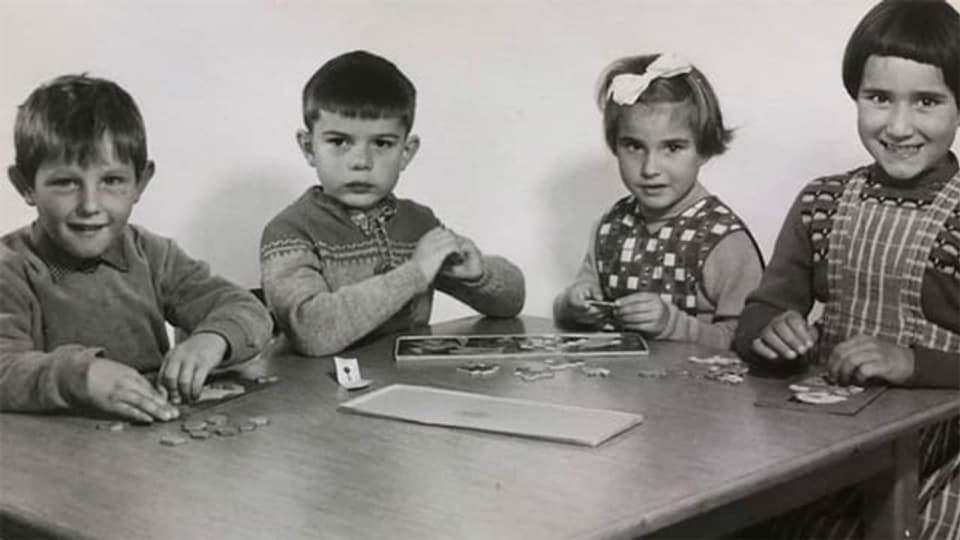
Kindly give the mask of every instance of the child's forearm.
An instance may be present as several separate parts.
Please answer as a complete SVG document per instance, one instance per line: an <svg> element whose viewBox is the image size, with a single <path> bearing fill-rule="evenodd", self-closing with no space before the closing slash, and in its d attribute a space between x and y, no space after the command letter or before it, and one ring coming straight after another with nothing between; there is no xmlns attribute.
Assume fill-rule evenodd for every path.
<svg viewBox="0 0 960 540"><path fill-rule="evenodd" d="M730 348L737 325L737 318L731 318L712 322L704 321L681 310L677 306L670 304L668 308L669 313L668 322L664 330L654 338L663 340L692 342L716 348L725 349Z"/></svg>
<svg viewBox="0 0 960 540"><path fill-rule="evenodd" d="M437 281L437 289L447 293L487 316L509 318L521 313L525 299L525 282L521 270L504 258L497 256L483 255L484 272L481 278L474 282L457 281L441 277Z"/></svg>
<svg viewBox="0 0 960 540"><path fill-rule="evenodd" d="M914 387L960 388L960 354L940 351L921 347L914 347L914 372L910 379L904 385Z"/></svg>
<svg viewBox="0 0 960 540"><path fill-rule="evenodd" d="M87 401L86 374L91 363L102 353L102 349L71 345L61 346L50 352L27 350L4 339L0 341L0 411L37 411L69 408Z"/></svg>
<svg viewBox="0 0 960 540"><path fill-rule="evenodd" d="M301 264L290 257L313 257L303 254L268 260L263 263L263 287L269 303L295 349L305 355L322 356L340 352L385 323L418 294L427 291L429 284L421 271L414 262L408 262L390 271L332 291L318 270L318 264L305 261Z"/></svg>
<svg viewBox="0 0 960 540"><path fill-rule="evenodd" d="M272 334L272 322L267 308L248 291L219 276L212 275L207 264L191 258L172 241L167 241L157 273L162 276L161 291L165 311L174 325L190 333L207 332L218 334L228 342L228 353L223 364L235 363L252 357L262 349Z"/></svg>

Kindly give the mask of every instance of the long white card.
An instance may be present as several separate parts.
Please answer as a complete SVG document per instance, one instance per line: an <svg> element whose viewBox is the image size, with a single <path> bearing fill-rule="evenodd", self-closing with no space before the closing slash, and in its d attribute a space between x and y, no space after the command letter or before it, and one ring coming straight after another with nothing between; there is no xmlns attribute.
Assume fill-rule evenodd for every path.
<svg viewBox="0 0 960 540"><path fill-rule="evenodd" d="M596 409L501 397L422 386L393 384L342 403L339 408L346 412L395 419L422 424L454 427L584 445L594 447L642 422L643 415L602 409Z"/></svg>

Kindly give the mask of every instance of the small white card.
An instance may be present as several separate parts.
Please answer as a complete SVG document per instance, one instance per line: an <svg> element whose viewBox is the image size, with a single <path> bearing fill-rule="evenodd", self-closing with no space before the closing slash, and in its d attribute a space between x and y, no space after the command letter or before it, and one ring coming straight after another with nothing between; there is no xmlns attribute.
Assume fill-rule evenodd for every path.
<svg viewBox="0 0 960 540"><path fill-rule="evenodd" d="M338 383L343 387L349 390L361 389L370 385L371 381L362 378L358 362L356 358L345 358L334 356Z"/></svg>

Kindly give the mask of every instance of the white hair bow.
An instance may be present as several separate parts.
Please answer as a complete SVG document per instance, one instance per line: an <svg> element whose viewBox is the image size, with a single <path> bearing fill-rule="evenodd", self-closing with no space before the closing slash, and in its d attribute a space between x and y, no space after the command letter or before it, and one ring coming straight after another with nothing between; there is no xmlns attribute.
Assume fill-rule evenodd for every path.
<svg viewBox="0 0 960 540"><path fill-rule="evenodd" d="M608 98L612 98L614 102L620 105L633 105L653 81L658 78L667 78L690 72L692 68L691 64L679 56L672 54L663 54L648 66L643 74L621 73L612 78L608 91Z"/></svg>

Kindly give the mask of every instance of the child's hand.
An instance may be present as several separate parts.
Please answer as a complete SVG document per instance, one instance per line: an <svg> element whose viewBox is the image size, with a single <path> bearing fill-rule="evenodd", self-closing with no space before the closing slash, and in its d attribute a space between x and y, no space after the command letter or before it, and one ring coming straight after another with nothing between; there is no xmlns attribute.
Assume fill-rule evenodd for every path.
<svg viewBox="0 0 960 540"><path fill-rule="evenodd" d="M827 363L827 371L834 382L842 385L853 384L865 384L871 379L884 381L894 384L903 384L913 375L915 364L914 354L912 350L879 340L873 336L857 335L837 345L831 353Z"/></svg>
<svg viewBox="0 0 960 540"><path fill-rule="evenodd" d="M570 308L569 316L573 321L581 324L598 325L603 321L610 312L588 303L589 300L603 300L602 290L593 282L580 282L571 286L567 293L566 302Z"/></svg>
<svg viewBox="0 0 960 540"><path fill-rule="evenodd" d="M459 246L457 256L452 256L446 259L446 263L442 267L441 273L446 276L456 279L463 280L478 280L483 274L484 270L482 257L480 252L471 239L454 234L454 236L458 241Z"/></svg>
<svg viewBox="0 0 960 540"><path fill-rule="evenodd" d="M617 300L617 307L614 312L615 319L619 322L619 326L626 329L643 332L650 335L657 335L664 331L669 319L669 309L662 299L658 294L649 292L641 292L622 297Z"/></svg>
<svg viewBox="0 0 960 540"><path fill-rule="evenodd" d="M421 270L429 282L433 281L444 262L450 255L459 251L460 243L454 233L447 229L439 226L425 233L419 241L412 258L419 265Z"/></svg>
<svg viewBox="0 0 960 540"><path fill-rule="evenodd" d="M168 421L179 417L179 410L170 404L162 394L142 375L131 367L109 359L97 359L92 362L88 368L86 385L88 394L94 406L104 411L124 417L136 422L151 423L155 420Z"/></svg>
<svg viewBox="0 0 960 540"><path fill-rule="evenodd" d="M199 397L205 380L210 371L222 362L227 349L227 343L224 338L217 334L206 332L201 332L191 336L168 352L159 370L158 381L169 391L170 401L175 404L180 403L185 398L189 401L194 401Z"/></svg>
<svg viewBox="0 0 960 540"><path fill-rule="evenodd" d="M818 333L815 327L809 325L805 317L795 310L789 310L778 315L771 320L763 330L758 338L754 339L752 345L753 351L770 360L785 359L795 359L806 353L813 348L818 338Z"/></svg>

